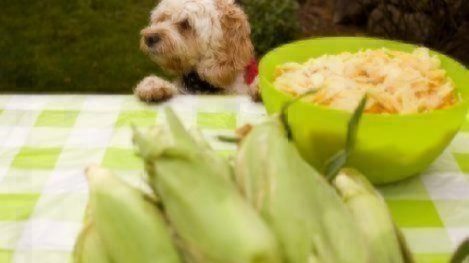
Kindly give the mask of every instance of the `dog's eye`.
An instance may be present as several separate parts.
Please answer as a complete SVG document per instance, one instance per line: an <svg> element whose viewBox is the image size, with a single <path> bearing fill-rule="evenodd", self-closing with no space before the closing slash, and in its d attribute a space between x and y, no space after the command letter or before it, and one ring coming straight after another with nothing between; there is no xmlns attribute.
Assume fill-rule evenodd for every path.
<svg viewBox="0 0 469 263"><path fill-rule="evenodd" d="M182 21L178 24L180 30L183 31L185 31L191 29L191 26L188 20L186 19Z"/></svg>

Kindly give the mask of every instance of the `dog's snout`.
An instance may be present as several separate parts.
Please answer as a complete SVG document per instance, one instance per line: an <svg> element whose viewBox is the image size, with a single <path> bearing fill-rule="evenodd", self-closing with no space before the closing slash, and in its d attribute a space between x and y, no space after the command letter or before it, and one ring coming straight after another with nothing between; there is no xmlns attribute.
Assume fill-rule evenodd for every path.
<svg viewBox="0 0 469 263"><path fill-rule="evenodd" d="M156 44L161 40L161 37L157 34L152 34L154 35L149 35L144 37L145 44L149 47L153 47Z"/></svg>

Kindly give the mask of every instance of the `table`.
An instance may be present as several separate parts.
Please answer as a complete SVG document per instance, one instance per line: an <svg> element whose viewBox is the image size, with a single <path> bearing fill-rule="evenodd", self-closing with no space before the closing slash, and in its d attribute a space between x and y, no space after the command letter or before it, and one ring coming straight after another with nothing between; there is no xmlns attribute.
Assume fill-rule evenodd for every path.
<svg viewBox="0 0 469 263"><path fill-rule="evenodd" d="M146 105L137 101L133 96L65 95L0 95L0 262L28 262L61 263L70 261L75 240L82 226L83 217L88 198L88 189L84 174L84 168L91 163L97 163L113 170L115 174L134 185L142 184L143 167L139 159L135 157L131 141L131 122L139 127L151 126L164 121L163 107L172 106L187 126L198 126L216 150L225 155L232 154L235 150L234 145L217 141L215 137L221 134L230 135L236 127L249 122L259 122L266 116L262 105L253 103L246 97L200 96L180 96L166 103L157 105ZM397 184L380 188L397 223L402 229L419 262L446 262L454 249L464 238L469 236L469 119L451 145L433 165L422 175Z"/></svg>

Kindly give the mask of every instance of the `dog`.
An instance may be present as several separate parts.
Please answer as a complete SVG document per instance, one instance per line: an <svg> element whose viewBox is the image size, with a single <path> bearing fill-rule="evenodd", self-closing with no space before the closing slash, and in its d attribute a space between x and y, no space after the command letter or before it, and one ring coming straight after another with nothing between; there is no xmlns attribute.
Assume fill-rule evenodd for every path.
<svg viewBox="0 0 469 263"><path fill-rule="evenodd" d="M233 94L248 94L254 98L258 99L257 80L257 64L254 57L254 50L250 35L251 31L247 16L241 8L232 0L162 0L151 13L149 25L141 31L140 49L146 54L167 73L176 77L173 82L164 79L153 75L146 77L135 87L134 92L141 100L148 102L156 102L168 99L178 94L203 94L210 93Z"/></svg>

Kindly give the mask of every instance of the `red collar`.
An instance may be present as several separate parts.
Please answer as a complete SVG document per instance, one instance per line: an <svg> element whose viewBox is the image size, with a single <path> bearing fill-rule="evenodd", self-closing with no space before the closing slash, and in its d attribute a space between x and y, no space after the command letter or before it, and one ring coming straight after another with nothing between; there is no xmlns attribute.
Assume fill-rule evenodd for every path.
<svg viewBox="0 0 469 263"><path fill-rule="evenodd" d="M249 85L250 85L254 82L258 75L258 73L259 73L257 60L253 58L247 66L246 65L244 79L246 84Z"/></svg>

